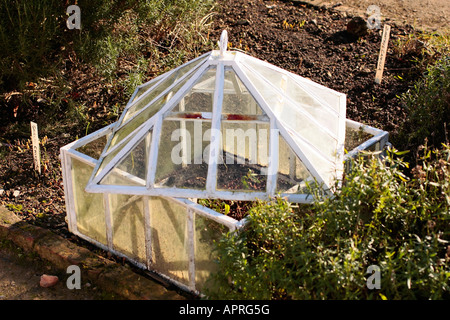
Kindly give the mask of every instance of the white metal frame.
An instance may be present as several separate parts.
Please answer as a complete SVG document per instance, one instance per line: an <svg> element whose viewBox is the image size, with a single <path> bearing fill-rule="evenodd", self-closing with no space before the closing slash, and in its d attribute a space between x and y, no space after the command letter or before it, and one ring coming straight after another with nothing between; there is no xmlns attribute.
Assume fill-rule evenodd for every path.
<svg viewBox="0 0 450 320"><path fill-rule="evenodd" d="M146 193L136 187L128 187L110 186L111 190L102 193L105 209L106 243L102 243L79 231L77 227L77 217L73 185L72 170L72 159L76 159L94 168L99 161L76 150L89 143L113 132L112 124L61 148L61 162L69 231L91 243L118 256L125 258L138 267L146 270L150 270L164 279L187 291L191 291L200 294L195 279L195 273L196 269L194 231L194 213L223 225L232 231L242 228L247 222L247 217L239 221L196 203L182 194L176 197L170 197L165 193L166 189L161 189L159 196L177 203L186 208L186 220L188 233L189 279L188 283L183 283L174 279L153 267L151 262L152 260L150 219L151 213L148 206L148 198ZM112 229L113 223L109 205L109 193L117 193L144 196L144 213L145 229L146 263L131 258L119 250L115 249L113 242L114 235ZM346 126L356 130L360 129L374 136L365 141L345 155L346 159L356 156L360 151L365 150L375 145L377 150L382 150L388 143L388 133L384 131L347 119ZM273 194L276 174L269 174L267 183ZM268 171L278 168L278 157L271 157ZM270 148L278 149L278 138L271 137ZM289 201L298 201L299 195L292 195L296 197L285 195ZM206 191L198 198L208 197L210 193ZM275 120L271 119L271 127L275 127ZM300 195L304 197L303 201L307 202L308 195ZM266 193L259 192L259 196L264 197ZM227 192L218 192L219 196ZM278 134L274 130L272 134Z"/></svg>
<svg viewBox="0 0 450 320"><path fill-rule="evenodd" d="M138 87L129 101L123 113L118 121L87 136L62 147L60 152L69 230L80 237L102 248L127 259L138 267L150 270L183 289L199 293L195 277L196 272L195 249L195 213L222 225L232 231L242 228L248 222L247 217L239 221L196 203L194 198L214 198L236 200L267 200L275 197L279 163L279 135L283 138L318 183L327 188L331 187L329 179L321 174L314 163L306 156L304 150L308 148L327 163L334 171L338 180L342 177L344 161L356 156L359 152L375 145L375 149L381 151L388 143L388 133L383 131L345 118L345 95L332 90L255 58L236 52L226 52L227 36L223 33L220 42L220 50L207 53ZM189 119L189 121L211 121L211 132L220 132L221 122L225 120L222 110L226 67L230 67L265 114L254 119L250 123L265 123L270 125L269 152L266 187L266 191L223 191L217 189L217 166L221 148L220 138L212 134L209 155L209 162L205 190L156 187L155 182L155 175L162 124L165 119L179 120L183 110L177 113L172 111L175 106L183 100L186 93L193 89L198 79L211 67L216 68L215 87L212 112L203 112L200 119ZM303 112L318 128L333 137L336 141L337 158L332 160L300 136L290 127L278 119L262 95L247 77L243 69L247 68L251 72L258 72L242 64L244 59L254 59L268 67L289 77L306 91L332 115L338 118L339 128L337 135L322 127L307 112ZM149 196L157 196L174 202L186 208L186 229L188 233L187 251L188 257L188 283L175 280L153 267L152 262L151 211L149 207ZM113 219L110 206L110 194L124 194L138 197L142 196L144 201L145 249L146 258L144 263L131 258L114 247ZM77 225L77 214L74 194L72 161L75 158L93 168L93 172L85 191L103 194L106 243L102 243L79 231ZM125 122L123 120L129 109L144 97L146 93L142 94L135 100L138 90L150 86L155 87L179 69L196 60L197 65L180 77L180 81L187 80L181 88L173 94L153 117L144 120L129 136L110 148L114 134L142 113L148 107L172 90L177 85L176 81ZM150 130L152 133L145 181L115 167L147 135ZM372 137L344 155L345 127L357 130L361 129ZM77 150L81 147L104 136L108 137L105 147L98 161ZM142 186L105 185L100 183L112 170L125 179L137 182ZM289 202L308 203L313 201L312 195L281 193ZM324 90L336 97L337 111L326 101L310 90L310 88ZM117 150L116 155L99 171L103 159ZM279 88L275 88L267 80L266 83L283 95ZM301 146L295 140L302 141ZM237 86L236 78L233 82Z"/></svg>
<svg viewBox="0 0 450 320"><path fill-rule="evenodd" d="M334 178L340 179L343 171L345 128L345 96L330 89L320 86L320 88L335 93L340 107L340 114L313 93L304 88L319 103L325 106L325 110L338 117L339 125L339 132L337 137L313 119L310 114L299 109L307 117L321 130L335 139L337 155L334 161L297 134L294 129L279 120L250 80L245 75L242 64L243 56L247 59L257 59L238 52L225 52L212 51L196 59L200 63L180 78L180 80L189 79L154 116L143 123L132 132L133 137L128 142L125 138L116 145L109 149L109 145L115 133L141 114L144 110L173 89L178 84L175 82L125 122L121 120L125 112L145 95L145 92L135 102L131 99L120 119L115 126L102 155L96 166L86 189L88 192L103 193L103 192L192 198L200 198L204 197L234 200L244 200L267 199L273 197L276 189L276 177L278 162L276 158L277 142L270 138L269 153L269 164L266 188L265 192L245 191L229 191L217 190L216 186L217 166L219 154L218 139L212 139L210 151L210 165L208 166L207 181L205 190L157 187L154 183L155 172L162 121L177 116L170 112L183 98L186 93L192 89L202 74L212 66L216 66L216 88L213 103L213 113L209 116L205 114L205 118L211 117L211 130L216 133L220 128L224 81L224 66L230 67L256 101L268 118L272 131L277 129L319 184L326 189L330 188L332 179L321 175L316 166L305 154L302 149L306 148L325 161L332 171L336 173ZM136 145L149 130L153 132L147 172L147 180L145 186L118 186L101 184L102 180ZM276 71L285 74L300 85L302 78L258 59L258 62ZM292 202L311 202L312 198L305 194L295 194L281 193ZM119 147L122 148L112 160L98 172L102 159ZM158 85L182 66L158 77L153 87ZM297 140L302 142L302 147L294 141L293 136ZM250 67L244 66L254 72ZM273 86L267 81L267 85Z"/></svg>
<svg viewBox="0 0 450 320"><path fill-rule="evenodd" d="M108 126L85 137L69 144L61 148L60 153L65 194L69 231L83 239L103 249L111 252L118 256L125 258L138 267L143 269L150 270L160 276L164 279L173 283L184 290L199 293L195 280L195 264L194 221L194 213L218 223L226 227L231 231L235 231L243 226L243 222L239 221L196 203L189 199L183 198L174 198L162 196L164 198L185 207L187 216L186 220L188 233L189 281L187 284L173 279L169 276L159 271L152 266L151 234L150 219L151 213L148 206L148 197L144 195L144 215L145 225L146 263L133 259L116 249L113 244L113 223L109 203L109 193L105 193L103 198L105 210L106 243L102 243L79 231L77 227L77 216L73 186L72 169L72 159L78 160L94 168L98 160L90 157L76 150L78 148L107 134L111 133L112 127Z"/></svg>
<svg viewBox="0 0 450 320"><path fill-rule="evenodd" d="M357 146L357 147L345 154L345 160L353 158L360 152L366 150L374 145L375 145L375 151L383 151L388 144L389 146L389 133L385 131L366 125L360 123L349 119L347 119L346 123L348 128L351 128L355 130L359 130L361 129L365 132L373 136L373 137Z"/></svg>

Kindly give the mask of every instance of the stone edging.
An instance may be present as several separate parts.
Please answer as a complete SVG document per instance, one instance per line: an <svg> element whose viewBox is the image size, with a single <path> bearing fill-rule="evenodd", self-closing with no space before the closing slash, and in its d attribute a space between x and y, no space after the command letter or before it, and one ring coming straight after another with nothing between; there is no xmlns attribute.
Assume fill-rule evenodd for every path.
<svg viewBox="0 0 450 320"><path fill-rule="evenodd" d="M129 268L109 260L97 255L85 248L81 247L46 229L26 223L19 218L12 212L1 206L0 207L0 240L9 240L25 251L36 254L41 258L50 263L59 270L66 271L68 266L72 265L76 265L80 267L82 279L95 283L100 289L114 294L124 299L135 300L183 300L185 298L176 292L165 287L157 282L136 273Z"/></svg>

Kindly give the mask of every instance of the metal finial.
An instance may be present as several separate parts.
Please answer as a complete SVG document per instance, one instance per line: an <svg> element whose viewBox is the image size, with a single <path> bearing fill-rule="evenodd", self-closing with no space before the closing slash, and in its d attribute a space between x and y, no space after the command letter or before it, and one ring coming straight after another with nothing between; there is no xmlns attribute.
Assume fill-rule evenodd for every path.
<svg viewBox="0 0 450 320"><path fill-rule="evenodd" d="M227 52L228 40L228 34L226 30L223 30L221 35L219 44L220 52L220 56L223 57L225 52L226 50Z"/></svg>

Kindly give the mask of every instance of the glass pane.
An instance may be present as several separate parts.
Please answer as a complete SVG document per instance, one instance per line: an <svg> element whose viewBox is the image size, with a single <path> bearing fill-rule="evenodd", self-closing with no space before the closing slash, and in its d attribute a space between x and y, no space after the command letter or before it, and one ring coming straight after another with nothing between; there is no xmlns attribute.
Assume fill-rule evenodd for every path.
<svg viewBox="0 0 450 320"><path fill-rule="evenodd" d="M104 205L103 194L91 193L85 192L85 188L94 167L71 157L72 165L72 176L74 195L74 200L76 213L77 227L79 232L103 244L107 245L106 234L105 211Z"/></svg>
<svg viewBox="0 0 450 320"><path fill-rule="evenodd" d="M222 113L231 114L260 115L263 115L264 113L253 97L242 82L231 68L226 68L224 78L225 82L224 89L224 95L223 100Z"/></svg>
<svg viewBox="0 0 450 320"><path fill-rule="evenodd" d="M310 80L303 79L299 76L292 73L284 72L279 71L266 65L253 58L250 57L245 59L245 63L262 77L267 80L276 88L282 91L287 96L295 102L301 104L303 108L309 112L314 116L322 118L326 126L326 122L331 116L336 117L337 115L332 112L333 107L328 103L331 102L333 106L340 103L338 94L330 94L331 90L325 87L319 87L318 85L314 85ZM327 98L326 100L320 99L323 93Z"/></svg>
<svg viewBox="0 0 450 320"><path fill-rule="evenodd" d="M216 67L211 67L203 73L199 79L173 110L175 112L212 112L213 100L215 88L216 72Z"/></svg>
<svg viewBox="0 0 450 320"><path fill-rule="evenodd" d="M337 139L328 133L327 133L325 128L319 124L313 122L305 113L301 111L299 106L288 101L277 91L266 83L259 77L244 67L243 69L249 78L263 97L266 102L280 121L284 123L292 129L305 140L331 160L335 158L337 147Z"/></svg>
<svg viewBox="0 0 450 320"><path fill-rule="evenodd" d="M302 141L295 135L291 135L294 141L302 151L311 164L318 173L323 179L326 184L330 186L333 184L334 179L336 171L336 163L328 161L324 158L316 153L310 146Z"/></svg>
<svg viewBox="0 0 450 320"><path fill-rule="evenodd" d="M277 179L277 192L288 193L307 193L306 181L313 182L313 177L301 161L280 134L279 139L279 165Z"/></svg>
<svg viewBox="0 0 450 320"><path fill-rule="evenodd" d="M329 129L337 138L339 122L338 119L338 114L334 113L329 107L323 104L313 95L302 87L300 81L295 81L294 78L287 74L271 68L262 63L259 63L253 59L245 59L246 63L254 70L251 71L258 73L254 76L259 76L268 82L276 88L284 95L293 101L297 107L299 107L310 114L321 125ZM339 98L335 95L335 102L339 103ZM323 92L329 89L323 88Z"/></svg>
<svg viewBox="0 0 450 320"><path fill-rule="evenodd" d="M153 81L145 85L138 89L138 90L135 96L132 101L132 102L136 101L139 97L148 91L154 86L162 79L157 80Z"/></svg>
<svg viewBox="0 0 450 320"><path fill-rule="evenodd" d="M221 126L222 140L222 152L220 153L222 157L219 161L217 176L217 188L224 190L263 191L265 191L266 187L269 148L270 124L259 124L247 122L232 123L234 122L223 121Z"/></svg>
<svg viewBox="0 0 450 320"><path fill-rule="evenodd" d="M136 176L129 175L124 172L120 172L117 170L112 169L108 174L107 174L102 179L99 184L106 185L111 185L132 186L145 186L145 180L140 179L135 177Z"/></svg>
<svg viewBox="0 0 450 320"><path fill-rule="evenodd" d="M171 187L201 189L205 189L207 173L208 169L207 162L209 151L211 124L209 121L197 121L182 119L178 120L165 120L162 125L155 179L156 185L160 187Z"/></svg>
<svg viewBox="0 0 450 320"><path fill-rule="evenodd" d="M171 99L174 94L179 91L186 82L190 80L187 78L177 84L172 90L161 97L155 102L151 105L146 108L140 113L138 114L115 133L112 139L110 146L111 147L115 145L121 141L147 120L149 119L165 106Z"/></svg>
<svg viewBox="0 0 450 320"><path fill-rule="evenodd" d="M129 143L132 138L133 137L128 137L128 139L114 150L112 151L100 160L101 162L101 163L96 173L96 177L116 155Z"/></svg>
<svg viewBox="0 0 450 320"><path fill-rule="evenodd" d="M107 140L107 135L104 135L99 138L84 145L75 150L89 156L94 159L98 160L106 144Z"/></svg>
<svg viewBox="0 0 450 320"><path fill-rule="evenodd" d="M312 94L317 100L322 101L338 113L340 113L340 108L341 108L339 99L340 93L336 92L329 88L324 87L307 79L302 78L299 76L294 74L293 76L294 80L306 90Z"/></svg>
<svg viewBox="0 0 450 320"><path fill-rule="evenodd" d="M346 128L345 143L345 150L350 151L359 146L359 145L373 137L374 136L364 131L362 126L358 129L351 127L347 126Z"/></svg>
<svg viewBox="0 0 450 320"><path fill-rule="evenodd" d="M148 91L128 109L127 113L123 119L123 123L127 122L136 112L142 109L164 91L180 79L184 75L190 71L199 66L201 61L205 61L203 59L199 59L190 63L174 72L168 76L152 89ZM170 92L165 96L167 97L170 93ZM170 91L173 92L173 90Z"/></svg>
<svg viewBox="0 0 450 320"><path fill-rule="evenodd" d="M145 229L143 199L141 196L134 196L115 194L109 194L110 208L112 217L113 239L113 245L114 249L124 254L128 257L134 260L145 262L146 260L145 233Z"/></svg>
<svg viewBox="0 0 450 320"><path fill-rule="evenodd" d="M115 166L113 168L104 179L103 178L101 184L113 184L118 185L120 180L127 185L144 185L147 177L148 159L150 148L152 135L150 131L135 147L131 149L125 157ZM121 176L125 179L116 179ZM116 178L111 177L116 175Z"/></svg>
<svg viewBox="0 0 450 320"><path fill-rule="evenodd" d="M307 112L322 126L326 128L331 132L334 137L338 136L340 122L337 114L330 112L329 109L318 102L307 93L290 78L288 78L287 86L286 92L288 97L293 101L295 101L298 106Z"/></svg>
<svg viewBox="0 0 450 320"><path fill-rule="evenodd" d="M212 273L216 272L218 268L216 260L217 260L214 243L219 241L224 234L230 230L227 227L203 216L198 214L194 214L195 224L194 232L195 242L195 281L197 290L201 291L206 287L211 288L210 284L207 280Z"/></svg>
<svg viewBox="0 0 450 320"><path fill-rule="evenodd" d="M151 233L152 261L152 267L157 271L161 273L185 284L189 284L189 276L188 269L189 269L187 221L187 215L186 208L172 201L158 197L149 197L149 204Z"/></svg>
<svg viewBox="0 0 450 320"><path fill-rule="evenodd" d="M137 177L145 180L147 175L148 161L148 157L150 150L151 138L152 134L149 132L142 141L137 144L122 161L118 164L117 168L133 175Z"/></svg>
<svg viewBox="0 0 450 320"><path fill-rule="evenodd" d="M141 114L143 116L139 116L126 124L126 125L115 132L110 144L107 150L111 149L125 139L129 137L131 133L136 130L136 132L140 130L137 129L147 120L145 117L146 115L150 115L146 113L145 115ZM152 110L154 109L148 111L153 115L155 115L153 114L160 110L156 110ZM152 112L150 111L154 111L154 113L152 114Z"/></svg>

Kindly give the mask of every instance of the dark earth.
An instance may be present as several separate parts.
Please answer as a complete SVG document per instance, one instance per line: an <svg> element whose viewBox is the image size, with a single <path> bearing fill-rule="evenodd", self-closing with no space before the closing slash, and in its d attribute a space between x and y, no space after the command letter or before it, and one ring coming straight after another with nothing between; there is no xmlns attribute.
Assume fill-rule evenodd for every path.
<svg viewBox="0 0 450 320"><path fill-rule="evenodd" d="M88 282L82 283L81 289L68 289L66 283L69 275L59 271L51 265L26 252L12 246L6 246L4 245L0 247L0 300L115 300L113 296L104 292L95 286ZM40 279L43 274L53 275L58 277L58 281L53 287L40 287Z"/></svg>
<svg viewBox="0 0 450 320"><path fill-rule="evenodd" d="M347 117L352 119L390 132L390 139L396 146L396 136L407 114L399 97L410 88L423 71L412 60L422 58L418 43L406 48L395 44L414 31L411 26L391 25L391 35L382 82L378 86L374 81L382 30L368 30L365 35L358 37L347 32L347 25L352 17L332 9L327 10L296 2L282 1L228 0L222 1L209 38L218 40L223 29L227 29L231 49L243 50L252 55L338 91L347 94ZM54 134L43 139L41 147L42 157L42 174L38 175L34 170L31 143L28 136L16 136L11 128L29 128L29 121L39 122L43 119L47 98L54 98L52 86L35 89L35 84L30 83L29 91L40 89L40 97L29 96L31 108L18 108L22 93L11 92L0 99L0 203L16 213L27 222L50 229L56 233L89 247L89 245L68 232L65 216L64 192L60 168L59 149L75 139L117 120L117 112L113 112L119 105L119 112L128 101L125 93L115 91L112 95L111 84L106 85L94 69L81 64L70 54L62 67L67 79L71 79L70 87L65 88L66 97L61 97L59 113L63 114L68 107L67 97L90 106L88 113L90 126L87 131L70 125L55 125ZM127 76L125 72L118 77Z"/></svg>

